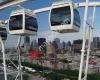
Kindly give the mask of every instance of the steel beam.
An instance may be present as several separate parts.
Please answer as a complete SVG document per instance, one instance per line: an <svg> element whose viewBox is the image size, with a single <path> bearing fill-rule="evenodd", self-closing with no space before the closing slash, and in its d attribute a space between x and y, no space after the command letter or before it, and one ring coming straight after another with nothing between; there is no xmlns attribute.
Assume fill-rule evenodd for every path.
<svg viewBox="0 0 100 80"><path fill-rule="evenodd" d="M74 7L78 8L82 7L86 7L84 6L88 5L88 7L100 7L100 2L89 2L87 5L86 2L82 2L80 3L74 3ZM32 11L37 14L38 13L46 12L50 10L52 7L50 6L51 7L46 7L34 10Z"/></svg>
<svg viewBox="0 0 100 80"><path fill-rule="evenodd" d="M2 10L9 7L23 2L28 1L32 1L30 0L13 0L11 1L3 3L5 4L0 4L0 10Z"/></svg>

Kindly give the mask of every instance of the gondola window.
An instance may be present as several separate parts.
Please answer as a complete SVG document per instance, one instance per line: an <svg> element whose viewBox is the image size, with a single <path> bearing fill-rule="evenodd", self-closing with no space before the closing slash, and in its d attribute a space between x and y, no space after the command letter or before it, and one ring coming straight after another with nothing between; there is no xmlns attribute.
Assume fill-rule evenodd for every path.
<svg viewBox="0 0 100 80"><path fill-rule="evenodd" d="M16 16L11 16L10 18L9 25L9 29L12 30L17 30L22 29L23 25L22 21L23 23L23 16L21 15L14 15Z"/></svg>
<svg viewBox="0 0 100 80"><path fill-rule="evenodd" d="M62 25L71 24L71 13L70 6L66 6L66 7L55 8L51 10L50 20L51 24L51 26Z"/></svg>

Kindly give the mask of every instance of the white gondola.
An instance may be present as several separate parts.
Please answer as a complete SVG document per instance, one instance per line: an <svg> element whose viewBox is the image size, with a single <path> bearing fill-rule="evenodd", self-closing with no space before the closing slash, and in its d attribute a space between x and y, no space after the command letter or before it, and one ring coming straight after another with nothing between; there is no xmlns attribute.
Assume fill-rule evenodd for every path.
<svg viewBox="0 0 100 80"><path fill-rule="evenodd" d="M49 24L52 31L54 31L62 33L63 33L78 32L80 27L80 18L78 10L73 7L73 3L71 2L60 1L58 2L54 2L52 5L52 7L49 14Z"/></svg>
<svg viewBox="0 0 100 80"><path fill-rule="evenodd" d="M12 11L12 12L9 19L9 30L10 34L19 35L19 34L22 35L35 35L37 33L38 27L36 15L30 10L28 9L17 9L19 10Z"/></svg>
<svg viewBox="0 0 100 80"><path fill-rule="evenodd" d="M7 32L6 28L0 27L0 35L1 39L5 41L6 39L7 41Z"/></svg>

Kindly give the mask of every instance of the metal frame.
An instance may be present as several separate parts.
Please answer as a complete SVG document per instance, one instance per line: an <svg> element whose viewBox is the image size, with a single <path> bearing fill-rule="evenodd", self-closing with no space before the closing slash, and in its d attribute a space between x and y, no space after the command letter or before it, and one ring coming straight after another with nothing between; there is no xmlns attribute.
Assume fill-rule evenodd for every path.
<svg viewBox="0 0 100 80"><path fill-rule="evenodd" d="M86 22L88 11L88 6L89 0L86 0L85 10L84 13L83 26L83 40L81 52L81 57L80 64L79 73L78 80L82 80L82 77L81 79L82 75L83 68L84 60L84 56L85 50L86 38Z"/></svg>
<svg viewBox="0 0 100 80"><path fill-rule="evenodd" d="M4 76L5 80L7 80L7 73L6 68L6 64L5 51L5 46L4 42L1 37L0 35L0 41L2 49L3 56L3 60L4 72Z"/></svg>
<svg viewBox="0 0 100 80"><path fill-rule="evenodd" d="M84 80L87 80L88 67L89 59L90 54L91 50L91 44L93 37L94 25L96 13L96 6L95 8L94 6L93 11L92 24L93 25L87 24L89 25L89 29L88 34L89 32L88 36L89 34L88 42L88 46L87 51L86 60L85 73Z"/></svg>
<svg viewBox="0 0 100 80"><path fill-rule="evenodd" d="M5 44L1 37L0 36L0 41L2 49L3 56L3 60L4 72L4 76L5 80L7 80L7 75L9 74L18 73L15 79L15 80L19 80L17 79L22 80L23 80L22 75L21 62L21 52L20 48L21 36L19 34L18 44L17 42L18 55L18 68L10 59L9 57L8 59L11 63L14 67L15 65L15 67L18 71L7 73L6 60L7 57L5 53Z"/></svg>
<svg viewBox="0 0 100 80"><path fill-rule="evenodd" d="M78 3L74 3L74 7L76 8L85 7L85 11L83 23L83 33L87 32L86 31L86 19L88 11L87 13L88 9L88 7L100 7L100 2L89 2L89 0L86 0L86 2ZM79 76L78 80L82 80L81 75L82 77L82 69L84 57L85 50L85 46L86 36L87 35L83 34L83 43L82 50L81 61L80 65ZM7 4L6 4L2 6L0 6L0 10L2 10L6 8L17 4L25 1L29 1L27 0L17 0L11 3ZM53 7L44 7L46 8L36 9L38 10L33 10L34 13L39 13L48 11ZM2 48L3 52L4 52L4 45ZM5 73L5 79L6 77L6 72L4 69ZM3 57L4 59L6 58L4 57ZM92 32L93 34L93 29ZM6 53L2 53L4 54ZM7 80L6 78L5 80ZM95 11L94 10L94 12L95 12ZM94 19L93 18L93 20L94 20ZM2 43L2 45L3 45L3 44ZM88 51L89 51L89 50L88 49ZM5 56L6 55L4 55L4 56ZM87 60L87 62L88 62L88 61ZM4 61L4 63L5 63L5 62ZM5 66L6 66L6 65L5 64ZM88 66L87 65L87 67L88 67ZM4 66L4 68L5 68L5 67ZM87 69L86 70L87 72ZM86 75L87 75L87 74L86 73Z"/></svg>
<svg viewBox="0 0 100 80"><path fill-rule="evenodd" d="M30 0L13 0L15 1L11 1L6 3L2 5L0 5L0 10L2 10L9 7L23 2L28 1L32 1Z"/></svg>
<svg viewBox="0 0 100 80"><path fill-rule="evenodd" d="M38 9L32 11L37 14L40 13L49 11L49 10L53 8L51 7L43 7L45 8L42 8ZM84 7L86 6L86 2L81 2L83 3L73 3L75 8L79 8ZM100 2L89 2L88 5L88 7L100 7Z"/></svg>
<svg viewBox="0 0 100 80"><path fill-rule="evenodd" d="M10 62L19 70L17 72L19 73L17 74L16 78L14 79L17 80L19 75L19 80L22 80L22 70L21 71L20 40L21 40L21 36L19 37L19 39L18 39L18 51L19 51L19 60L18 61L19 64L18 64L19 68L9 59ZM7 68L6 68L5 47L4 47L4 41L1 39L1 37L0 37L0 42L2 47L2 53L3 53L4 76L5 80L7 80ZM5 3L6 4L0 5L0 10L2 10L11 6L27 1L29 1L29 0L15 0L8 3ZM5 26L8 23L8 20L7 21L0 21L0 26L2 26L2 25ZM11 74L10 72L9 74ZM30 0L31 1L31 0ZM15 73L15 72L14 72Z"/></svg>
<svg viewBox="0 0 100 80"><path fill-rule="evenodd" d="M87 18L87 14L88 14L88 7L100 7L100 2L89 2L89 0L86 0L86 2L83 2L83 3L74 3L74 6L75 8L85 7L84 20L83 20L83 44L82 44L82 50L81 50L81 62L80 62L79 76L78 76L78 80L82 80L81 76L82 77L82 71L83 71L84 52L85 53L85 43L86 43L86 18ZM52 9L52 7L45 7L45 8L37 9L37 10L34 10L34 13L41 13L41 12L45 12L48 11ZM89 58L89 55L87 55L87 60L86 60L85 80L87 79L87 71L88 69L87 69L88 68L88 65L87 65L88 64L88 58ZM91 53L89 52L90 48L88 48L88 54ZM92 36L93 33L93 30L92 30L92 34L91 35ZM91 43L89 42L89 47ZM95 17L93 18L93 21L94 21L94 19ZM93 24L95 23L93 22ZM94 11L95 12L95 11ZM94 13L95 14L95 13Z"/></svg>
<svg viewBox="0 0 100 80"><path fill-rule="evenodd" d="M21 39L21 35L19 35L18 43L17 43L18 55L18 76L16 76L16 79L14 80L17 80L18 77L19 75L19 80L23 80L22 75L21 62L21 54L20 45Z"/></svg>

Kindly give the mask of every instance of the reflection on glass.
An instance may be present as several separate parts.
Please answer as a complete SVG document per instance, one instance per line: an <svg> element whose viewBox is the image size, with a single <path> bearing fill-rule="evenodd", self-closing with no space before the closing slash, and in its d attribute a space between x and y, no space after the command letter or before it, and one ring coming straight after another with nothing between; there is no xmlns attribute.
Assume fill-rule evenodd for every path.
<svg viewBox="0 0 100 80"><path fill-rule="evenodd" d="M75 26L80 27L80 17L79 13L75 8L74 10L74 25L77 25Z"/></svg>
<svg viewBox="0 0 100 80"><path fill-rule="evenodd" d="M12 30L17 30L22 29L23 25L22 23L23 21L23 16L21 15L17 15L15 16L11 16L9 22L9 29Z"/></svg>
<svg viewBox="0 0 100 80"><path fill-rule="evenodd" d="M2 40L6 40L7 38L7 32L5 28L0 28L0 35L2 39Z"/></svg>
<svg viewBox="0 0 100 80"><path fill-rule="evenodd" d="M52 9L50 17L51 25L51 26L62 25L71 24L71 15L70 6L65 6L67 7L63 7Z"/></svg>
<svg viewBox="0 0 100 80"><path fill-rule="evenodd" d="M38 27L36 18L33 17L28 15L25 15L25 28L26 30L37 31Z"/></svg>

